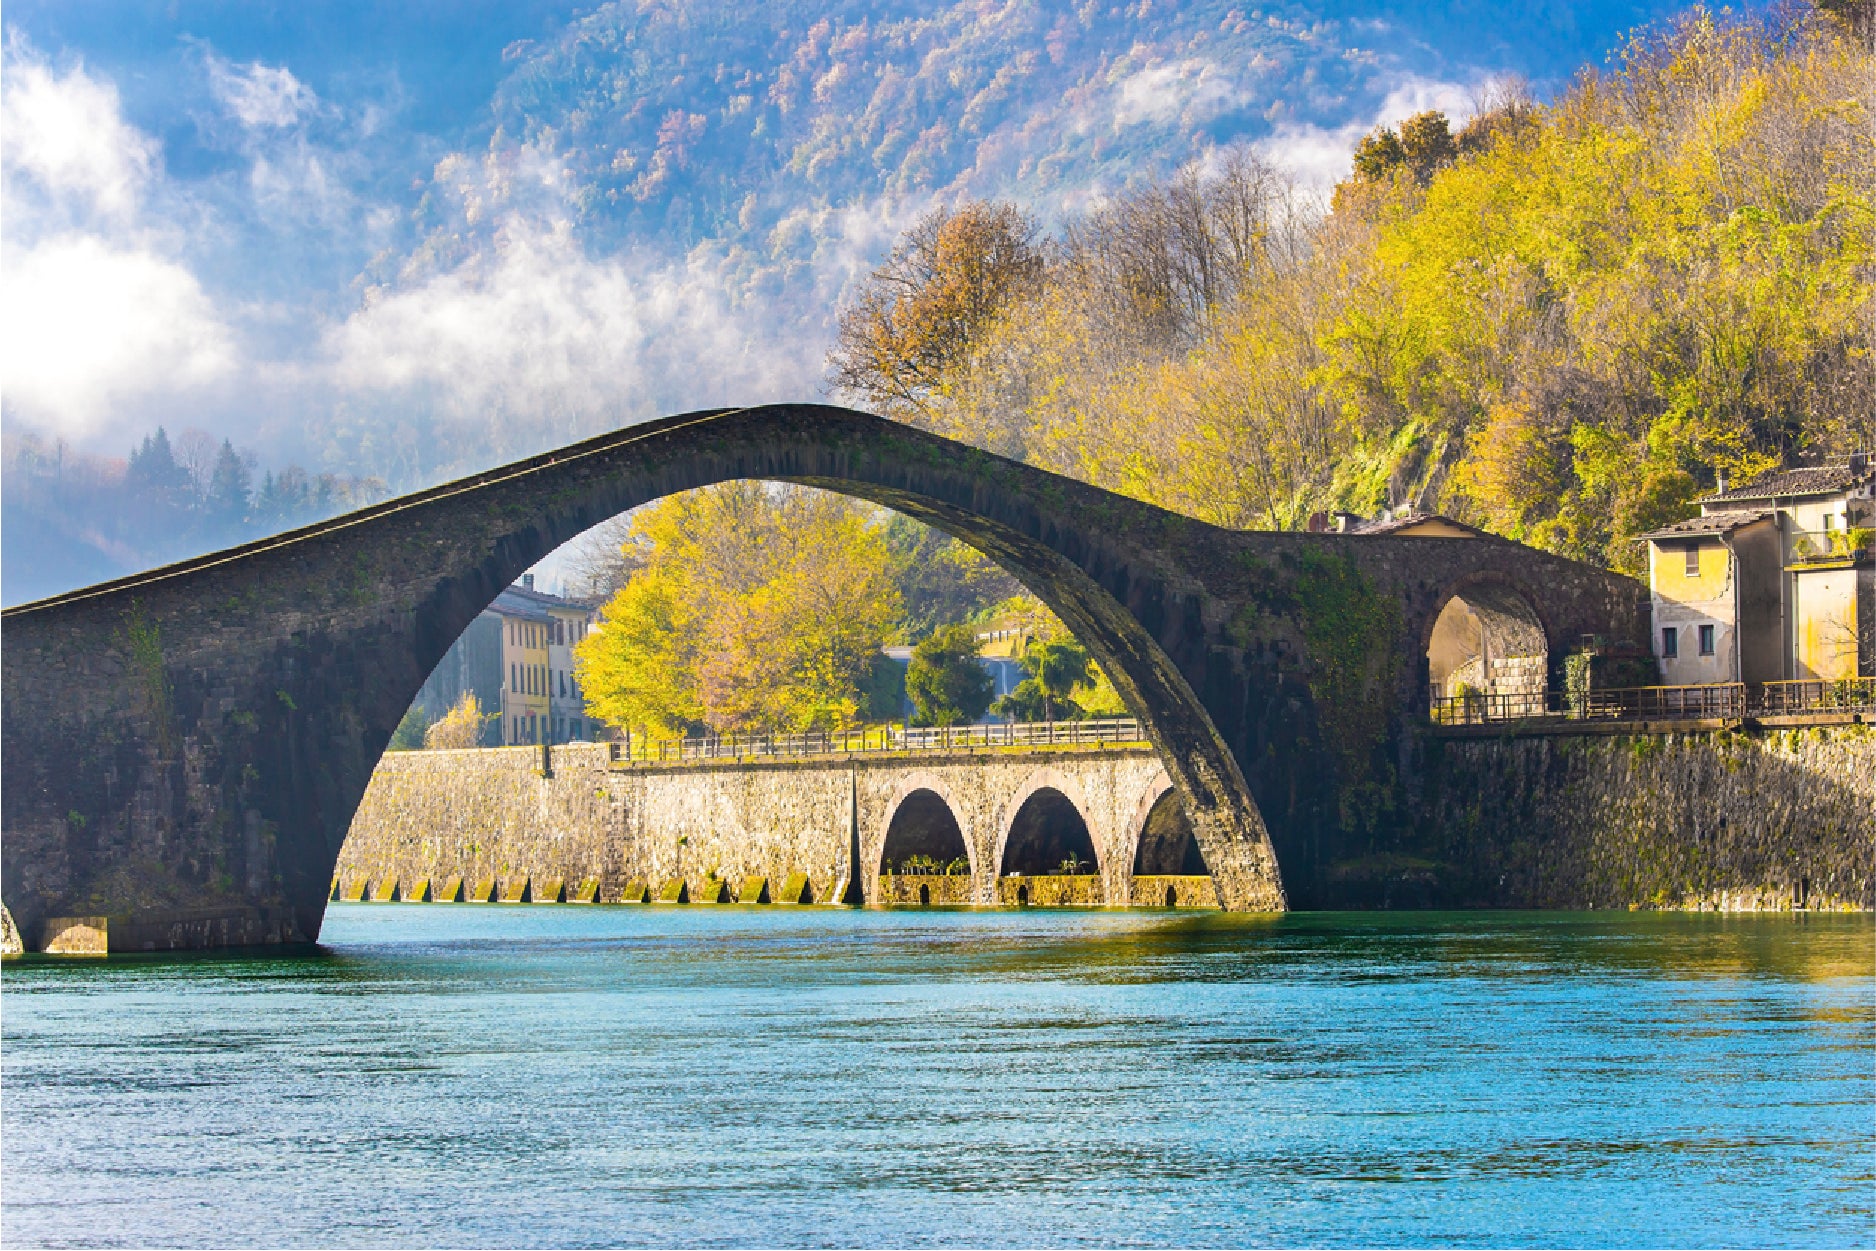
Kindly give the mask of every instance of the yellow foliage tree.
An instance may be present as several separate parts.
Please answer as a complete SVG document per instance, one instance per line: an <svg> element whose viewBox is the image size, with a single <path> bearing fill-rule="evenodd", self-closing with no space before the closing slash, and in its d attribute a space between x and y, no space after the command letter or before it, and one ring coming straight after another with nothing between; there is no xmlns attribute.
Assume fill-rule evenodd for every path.
<svg viewBox="0 0 1876 1251"><path fill-rule="evenodd" d="M425 749L464 749L479 746L489 716L483 713L476 694L466 691L443 717L428 727L424 735Z"/></svg>
<svg viewBox="0 0 1876 1251"><path fill-rule="evenodd" d="M634 516L628 537L640 567L602 610L601 625L575 648L575 670L591 711L604 722L642 732L793 730L842 727L856 720L879 647L900 624L901 604L881 516L846 498L801 487L738 482L669 497Z"/></svg>

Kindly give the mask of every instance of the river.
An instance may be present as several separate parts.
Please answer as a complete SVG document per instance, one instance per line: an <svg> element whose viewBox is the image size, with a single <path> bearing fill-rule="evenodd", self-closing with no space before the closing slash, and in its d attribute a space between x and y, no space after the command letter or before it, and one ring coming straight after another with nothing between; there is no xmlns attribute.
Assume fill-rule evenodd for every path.
<svg viewBox="0 0 1876 1251"><path fill-rule="evenodd" d="M334 905L319 954L280 960L230 956L12 962L0 982L0 1240L7 1245L347 1246L856 1245L1868 1245L1876 1236L1876 922L1866 917L1631 914L1296 914L1275 918L1114 911L857 911L829 908Z"/></svg>

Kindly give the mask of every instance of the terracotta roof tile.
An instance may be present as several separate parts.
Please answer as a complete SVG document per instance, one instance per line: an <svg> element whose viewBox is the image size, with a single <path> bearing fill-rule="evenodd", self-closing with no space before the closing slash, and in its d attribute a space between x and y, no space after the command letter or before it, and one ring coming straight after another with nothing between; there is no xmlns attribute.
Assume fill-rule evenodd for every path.
<svg viewBox="0 0 1876 1251"><path fill-rule="evenodd" d="M1767 510L1735 510L1690 518L1637 537L1641 540L1647 540L1729 533L1748 524L1771 517L1773 513Z"/></svg>
<svg viewBox="0 0 1876 1251"><path fill-rule="evenodd" d="M1701 499L1703 504L1816 494L1825 494L1863 485L1876 478L1876 472L1867 465L1854 469L1848 464L1787 469L1760 476L1752 481Z"/></svg>

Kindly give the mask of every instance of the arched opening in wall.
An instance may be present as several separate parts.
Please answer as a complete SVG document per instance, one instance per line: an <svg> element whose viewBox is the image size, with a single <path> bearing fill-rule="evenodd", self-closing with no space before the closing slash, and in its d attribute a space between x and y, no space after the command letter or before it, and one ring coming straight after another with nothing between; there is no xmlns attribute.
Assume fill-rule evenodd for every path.
<svg viewBox="0 0 1876 1251"><path fill-rule="evenodd" d="M1054 787L1041 787L1027 798L1012 821L1005 847L1001 871L1002 875L1085 875L1098 873L1095 850L1086 822L1072 800Z"/></svg>
<svg viewBox="0 0 1876 1251"><path fill-rule="evenodd" d="M1545 711L1549 680L1549 655L1546 632L1531 603L1517 591L1501 583L1481 583L1464 587L1446 600L1430 634L1427 649L1430 703L1435 720L1471 721L1495 717L1538 715Z"/></svg>
<svg viewBox="0 0 1876 1251"><path fill-rule="evenodd" d="M881 873L912 875L969 875L968 853L960 826L947 802L933 790L921 788L912 792L898 806L888 827L881 858ZM922 902L929 902L929 892L926 888Z"/></svg>
<svg viewBox="0 0 1876 1251"><path fill-rule="evenodd" d="M503 502L493 536L449 557L411 626L370 715L374 736L398 731L395 747L434 746L423 733L469 692L481 711L462 744L534 749L541 768L577 769L594 760L624 772L634 761L716 757L728 736L758 736L761 753L865 751L912 726L907 658L887 640L920 637L948 624L968 632L944 676L990 659L1020 668L1029 643L1072 636L1100 668L1087 681L1038 675L1026 711L986 708L923 720L952 727L999 717L1027 720L1136 715L1144 725L1125 732L1160 743L1206 837L1266 841L1256 808L1208 712L1152 632L1130 611L1135 583L1151 593L1161 575L1150 562L1118 584L1097 571L1128 567L1100 553L1134 504L1019 467L979 461L981 453L863 415L804 406L679 418L592 441L516 469L542 486L517 500L515 474L476 488ZM741 645L756 637L790 639L792 652L860 659L830 690L805 690L771 649ZM672 585L658 570L736 574L686 602L615 602L626 591ZM1076 846L1029 853L1019 830L1016 854L1044 872L1093 865L1095 848L1078 820ZM759 627L701 648L669 648L670 639L700 640L699 622L750 619ZM582 648L607 660L620 697L601 703L580 665ZM635 678L670 663L695 669L651 688L662 702L634 699ZM770 590L804 583L843 594L806 610ZM1063 889L1099 894L1098 875L1030 889L1033 902L1055 903ZM1008 622L973 616L1028 591L1038 608ZM904 620L854 624L861 608L897 599ZM933 880L933 903L967 903L978 895ZM808 579L792 564L775 572L759 561L773 556L814 562ZM612 743L544 754L540 748L587 736ZM542 595L579 602L591 615L575 620ZM330 876L317 851L308 851L321 889ZM1090 527L1090 500L1116 509ZM818 632L838 632L840 647L817 648ZM431 666L431 682L415 682L412 661ZM664 622L654 610L681 609L686 621ZM919 577L873 593L909 568ZM415 709L399 693L424 686ZM462 871L462 865L430 865L436 876ZM1282 902L1274 878L1262 893ZM919 853L894 846L893 861Z"/></svg>
<svg viewBox="0 0 1876 1251"><path fill-rule="evenodd" d="M1135 876L1203 876L1209 873L1183 805L1176 791L1168 790L1155 801L1142 827L1136 849L1132 871Z"/></svg>

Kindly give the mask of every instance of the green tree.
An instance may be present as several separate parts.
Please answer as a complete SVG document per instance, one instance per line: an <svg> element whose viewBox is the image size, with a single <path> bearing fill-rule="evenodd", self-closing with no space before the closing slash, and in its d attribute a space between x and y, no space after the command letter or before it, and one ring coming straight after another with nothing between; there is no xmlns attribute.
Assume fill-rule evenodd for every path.
<svg viewBox="0 0 1876 1251"><path fill-rule="evenodd" d="M954 624L938 629L915 645L906 673L906 690L917 711L916 722L922 725L951 725L977 722L989 708L994 692L994 680L981 662L975 632L968 624Z"/></svg>
<svg viewBox="0 0 1876 1251"><path fill-rule="evenodd" d="M1072 697L1076 688L1093 685L1094 677L1088 652L1072 639L1035 640L1027 648L1021 663L1028 677L998 703L998 713L1019 720L1072 720L1082 717L1082 710Z"/></svg>
<svg viewBox="0 0 1876 1251"><path fill-rule="evenodd" d="M425 746L425 735L430 723L427 715L418 704L413 703L401 719L389 742L387 750L398 751L418 750Z"/></svg>
<svg viewBox="0 0 1876 1251"><path fill-rule="evenodd" d="M224 440L214 460L207 493L206 508L211 519L225 526L235 526L245 520L249 509L252 475L248 464L233 448L231 442Z"/></svg>

